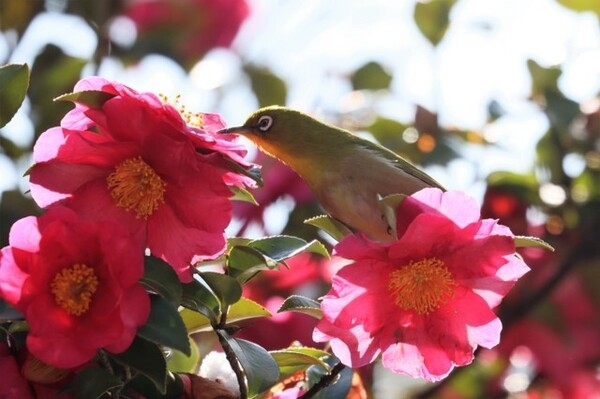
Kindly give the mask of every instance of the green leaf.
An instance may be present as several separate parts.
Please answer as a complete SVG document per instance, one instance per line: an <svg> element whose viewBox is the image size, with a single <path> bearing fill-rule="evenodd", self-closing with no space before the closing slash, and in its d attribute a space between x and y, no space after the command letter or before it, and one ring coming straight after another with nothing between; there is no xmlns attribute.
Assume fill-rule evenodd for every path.
<svg viewBox="0 0 600 399"><path fill-rule="evenodd" d="M556 66L552 66L547 68L542 66L532 59L527 60L527 65L532 81L532 86L531 90L533 95L545 95L550 92L559 93L560 91L558 87L558 80L562 73L562 69Z"/></svg>
<svg viewBox="0 0 600 399"><path fill-rule="evenodd" d="M326 371L330 370L330 366L321 359L330 355L326 352L318 349L305 347L291 347L283 350L271 351L270 353L278 365L281 376L282 377L288 376L300 370L303 370L311 366L320 366Z"/></svg>
<svg viewBox="0 0 600 399"><path fill-rule="evenodd" d="M242 283L244 283L253 277L257 273L262 270L267 270L276 268L279 263L301 252L306 251L323 255L329 256L328 252L324 245L318 241L314 240L308 243L304 240L291 236L280 235L257 239L248 242L244 245L236 245L231 248L228 258L228 273Z"/></svg>
<svg viewBox="0 0 600 399"><path fill-rule="evenodd" d="M166 392L161 394L156 388L154 384L145 376L141 374L137 374L135 377L128 381L122 394L123 398L163 399L168 398L182 398L184 394L184 389L182 380L177 374L169 372L167 375L167 379ZM135 391L135 395L131 395L130 390Z"/></svg>
<svg viewBox="0 0 600 399"><path fill-rule="evenodd" d="M271 355L265 349L254 343L241 339L232 338L221 331L220 333L226 337L228 343L235 354L245 373L248 386L248 396L253 397L269 388L279 380L279 370L277 364Z"/></svg>
<svg viewBox="0 0 600 399"><path fill-rule="evenodd" d="M348 367L344 367L338 375L338 378L330 385L318 392L313 398L324 399L345 399L348 395L352 384L353 370ZM319 382L323 376L329 374L329 371L325 371L320 367L313 366L308 368L307 373L307 379L310 387L311 386ZM333 356L329 356L323 360L332 368L339 363L339 359Z"/></svg>
<svg viewBox="0 0 600 399"><path fill-rule="evenodd" d="M272 315L268 310L261 305L247 298L241 298L238 302L234 303L229 309L227 316L227 323L233 323L244 320L262 317L271 317ZM213 329L209 319L202 314L185 308L179 312L187 329L190 334L202 331L209 331Z"/></svg>
<svg viewBox="0 0 600 399"><path fill-rule="evenodd" d="M204 272L199 274L199 276L210 288L221 304L221 312L225 311L228 306L235 303L240 300L242 293L242 288L239 282L234 278L230 276L213 272Z"/></svg>
<svg viewBox="0 0 600 399"><path fill-rule="evenodd" d="M548 243L540 238L531 236L515 236L515 247L536 247L545 249L554 252L554 248Z"/></svg>
<svg viewBox="0 0 600 399"><path fill-rule="evenodd" d="M149 317L147 321L138 331L138 335L150 341L163 346L176 349L189 356L191 352L186 328L175 305L163 298L158 296L152 296L151 301L151 309Z"/></svg>
<svg viewBox="0 0 600 399"><path fill-rule="evenodd" d="M596 0L556 0L563 6L578 12L584 12L588 11L595 12L596 16L600 18L600 3Z"/></svg>
<svg viewBox="0 0 600 399"><path fill-rule="evenodd" d="M139 282L149 291L154 292L175 304L179 304L181 302L182 292L182 285L176 273L172 267L161 259L151 256L146 256L144 262L144 275Z"/></svg>
<svg viewBox="0 0 600 399"><path fill-rule="evenodd" d="M233 196L229 199L233 200L247 202L257 206L259 205L258 203L250 191L247 190L242 188L233 186L229 188L233 192Z"/></svg>
<svg viewBox="0 0 600 399"><path fill-rule="evenodd" d="M314 240L308 243L304 240L297 237L282 235L274 236L257 239L248 244L248 246L259 251L270 259L276 262L280 262L293 256L305 251L320 254L324 256L329 256L327 249L318 241Z"/></svg>
<svg viewBox="0 0 600 399"><path fill-rule="evenodd" d="M7 321L22 320L24 319L24 315L11 305L0 297L0 324Z"/></svg>
<svg viewBox="0 0 600 399"><path fill-rule="evenodd" d="M138 336L137 335L129 348L125 351L118 354L109 353L107 354L121 364L129 367L146 376L156 387L162 393L166 392L167 372L166 361L163 353L159 346Z"/></svg>
<svg viewBox="0 0 600 399"><path fill-rule="evenodd" d="M420 0L415 4L414 15L414 19L421 33L435 46L437 46L444 36L449 25L450 20L449 18L450 12L456 0Z"/></svg>
<svg viewBox="0 0 600 399"><path fill-rule="evenodd" d="M191 349L190 355L187 355L180 351L173 349L168 357L167 366L169 370L173 372L184 373L191 373L195 372L198 366L200 359L200 353L198 347L193 338L188 336L189 345Z"/></svg>
<svg viewBox="0 0 600 399"><path fill-rule="evenodd" d="M0 67L0 128L4 127L13 117L20 107L26 95L29 84L29 67L25 64L9 64Z"/></svg>
<svg viewBox="0 0 600 399"><path fill-rule="evenodd" d="M331 236L335 241L340 241L346 236L352 234L352 231L344 224L336 219L331 217L327 215L321 215L305 220L304 223L314 226L320 229Z"/></svg>
<svg viewBox="0 0 600 399"><path fill-rule="evenodd" d="M262 270L269 270L276 267L277 263L264 256L261 252L246 245L239 245L232 248L229 253L227 262L228 274L235 278L243 284L252 278L257 273Z"/></svg>
<svg viewBox="0 0 600 399"><path fill-rule="evenodd" d="M217 325L220 318L220 304L218 300L208 287L196 280L182 285L183 291L181 305L200 313L207 317L211 321L212 325Z"/></svg>
<svg viewBox="0 0 600 399"><path fill-rule="evenodd" d="M54 101L69 101L89 106L90 108L101 109L105 102L116 96L114 94L102 91L88 90L90 91L83 91L68 93L55 98Z"/></svg>
<svg viewBox="0 0 600 399"><path fill-rule="evenodd" d="M377 62L369 62L356 70L351 77L351 82L354 90L377 90L388 89L393 77Z"/></svg>
<svg viewBox="0 0 600 399"><path fill-rule="evenodd" d="M292 295L285 300L282 304L278 310L278 313L286 311L293 311L302 313L307 314L317 319L321 319L323 315L320 307L320 303L316 300L298 295Z"/></svg>
<svg viewBox="0 0 600 399"><path fill-rule="evenodd" d="M75 397L80 398L93 399L100 398L110 390L121 387L123 383L120 378L110 373L103 368L97 367L90 367L83 370L75 375L66 388L67 391L74 391Z"/></svg>
<svg viewBox="0 0 600 399"><path fill-rule="evenodd" d="M260 68L250 65L245 65L244 70L250 79L252 89L256 96L260 107L264 107L270 105L283 105L286 103L287 91L285 81L275 75L269 70L264 68Z"/></svg>

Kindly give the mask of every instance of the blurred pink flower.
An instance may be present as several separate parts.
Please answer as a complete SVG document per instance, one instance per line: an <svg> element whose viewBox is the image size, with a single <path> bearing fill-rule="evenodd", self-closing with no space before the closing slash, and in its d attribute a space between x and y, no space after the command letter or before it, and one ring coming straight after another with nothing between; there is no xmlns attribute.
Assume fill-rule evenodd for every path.
<svg viewBox="0 0 600 399"><path fill-rule="evenodd" d="M388 243L376 243L359 234L346 237L335 248L338 254L355 262L341 269L333 279L332 289L324 298L321 306L324 316L315 329L313 337L319 343L329 341L335 354L347 365L358 367L371 363L381 354L383 365L395 372L434 381L444 378L454 367L469 364L473 359L474 349L479 345L490 348L498 344L501 327L501 322L492 311L515 283L529 269L515 254L514 236L509 229L489 219L480 220L478 203L459 192L443 192L438 189L424 189L405 199L397 210L398 241Z"/></svg>
<svg viewBox="0 0 600 399"><path fill-rule="evenodd" d="M296 205L303 205L308 203L314 201L314 195L306 183L291 169L286 165L261 152L259 152L254 162L262 166L261 172L262 178L267 184L252 191L252 193L258 204L257 206L246 202L236 202L234 205L234 215L242 220L243 224L240 228L238 234L242 235L251 224L255 223L264 228L264 213L268 206L280 199L286 196L290 197L294 200Z"/></svg>
<svg viewBox="0 0 600 399"><path fill-rule="evenodd" d="M100 347L114 353L123 352L131 343L139 327L145 323L150 311L150 301L147 293L139 281L143 274L143 254L138 245L116 223L82 221L69 209L62 207L54 207L39 218L31 216L19 220L11 228L8 246L0 251L0 295L24 314L29 326L27 346L31 354L48 364L60 368L72 368L83 364L92 359Z"/></svg>
<svg viewBox="0 0 600 399"><path fill-rule="evenodd" d="M127 4L124 13L135 22L138 29L139 40L148 40L154 50L168 53L173 52L178 56L187 59L199 58L211 49L217 47L229 47L250 10L246 0L130 0Z"/></svg>
<svg viewBox="0 0 600 399"><path fill-rule="evenodd" d="M550 386L554 386L566 398L595 398L600 396L600 382L597 377L596 363L600 356L600 312L578 275L570 275L562 281L552 294L550 301L545 304L542 322L537 318L527 318L512 326L504 332L502 343L495 349L508 359L517 348L526 348L531 352L532 366L539 375L538 380L544 381Z"/></svg>
<svg viewBox="0 0 600 399"><path fill-rule="evenodd" d="M197 114L198 124L208 130L188 126L177 110L150 93L139 93L123 85L92 77L80 81L75 88L76 92L93 90L107 93L110 98L97 108L80 103L63 118L61 126L49 129L40 136L34 148L34 165L30 171L31 193L36 202L43 207L61 203L75 210L81 218L97 220L113 220L126 227L144 248L148 247L153 255L161 258L173 266L182 281L190 281L192 275L190 265L197 261L216 257L225 250L225 229L230 221L232 212L230 185L243 186L251 183L249 178L233 171L229 164L237 162L243 168L247 166L242 159L246 152L237 144L213 135L212 131L222 127L222 120L213 114Z"/></svg>

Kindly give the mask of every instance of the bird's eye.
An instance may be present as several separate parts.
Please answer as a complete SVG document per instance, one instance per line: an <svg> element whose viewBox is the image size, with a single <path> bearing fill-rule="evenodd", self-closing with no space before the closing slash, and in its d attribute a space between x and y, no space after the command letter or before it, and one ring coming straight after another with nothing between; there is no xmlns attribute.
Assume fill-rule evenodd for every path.
<svg viewBox="0 0 600 399"><path fill-rule="evenodd" d="M273 119L272 117L267 115L263 115L258 119L257 126L260 131L265 132L269 130L273 123Z"/></svg>

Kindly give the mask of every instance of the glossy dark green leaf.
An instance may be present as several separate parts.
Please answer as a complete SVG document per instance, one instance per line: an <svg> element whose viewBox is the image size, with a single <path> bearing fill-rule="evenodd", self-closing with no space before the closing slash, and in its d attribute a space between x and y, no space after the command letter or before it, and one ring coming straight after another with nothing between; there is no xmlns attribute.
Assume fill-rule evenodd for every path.
<svg viewBox="0 0 600 399"><path fill-rule="evenodd" d="M182 285L176 273L172 267L161 259L151 256L146 256L144 262L144 274L140 281L141 284L149 291L154 292L175 304L179 304L181 302L182 290Z"/></svg>
<svg viewBox="0 0 600 399"><path fill-rule="evenodd" d="M322 389L313 397L320 399L346 399L350 390L352 384L353 370L345 366L333 381L323 389ZM330 373L321 367L317 366L311 366L307 371L306 376L310 387L320 382L323 377ZM333 356L329 356L323 360L332 368L339 363L339 359Z"/></svg>
<svg viewBox="0 0 600 399"><path fill-rule="evenodd" d="M151 301L151 309L149 317L147 321L138 331L138 335L150 341L160 345L176 349L189 356L191 352L186 328L176 306L167 300L159 296L152 296Z"/></svg>
<svg viewBox="0 0 600 399"><path fill-rule="evenodd" d="M181 305L204 315L211 321L212 325L217 325L220 318L220 303L216 296L211 291L209 288L198 281L194 280L193 281L182 285L182 298Z"/></svg>
<svg viewBox="0 0 600 399"><path fill-rule="evenodd" d="M304 221L304 223L311 225L318 228L324 232L328 234L335 240L339 242L346 236L352 234L352 231L344 224L336 219L333 218L328 215L321 215L319 216L313 217Z"/></svg>
<svg viewBox="0 0 600 399"><path fill-rule="evenodd" d="M55 98L55 101L69 101L78 103L86 105L92 108L100 109L106 101L116 96L113 94L101 91L88 90L90 91L83 91L68 93Z"/></svg>
<svg viewBox="0 0 600 399"><path fill-rule="evenodd" d="M293 374L298 371L303 370L311 366L320 366L326 371L330 370L329 365L322 360L322 359L330 355L326 352L318 349L305 347L291 347L286 349L275 351L271 351L270 353L278 365L281 377L284 377Z"/></svg>
<svg viewBox="0 0 600 399"><path fill-rule="evenodd" d="M127 350L118 354L109 353L109 355L122 365L129 367L147 377L156 387L162 393L166 392L167 372L166 361L163 353L158 345L138 336L136 336L133 342Z"/></svg>
<svg viewBox="0 0 600 399"><path fill-rule="evenodd" d="M267 69L248 65L243 68L244 69L244 70L250 79L252 89L256 96L260 107L271 105L284 105L286 102L287 92L286 83L280 78Z"/></svg>
<svg viewBox="0 0 600 399"><path fill-rule="evenodd" d="M369 62L356 70L351 77L351 82L354 90L379 90L388 89L393 77L384 69L382 65L376 62Z"/></svg>
<svg viewBox="0 0 600 399"><path fill-rule="evenodd" d="M103 368L97 367L90 367L83 370L75 375L73 379L66 388L67 391L72 391L77 398L95 399L100 398L110 390L121 387L123 383L120 378L110 373Z"/></svg>
<svg viewBox="0 0 600 399"><path fill-rule="evenodd" d="M244 371L247 380L248 388L248 396L253 397L269 388L279 380L279 370L277 364L271 355L263 348L258 345L246 340L227 337L227 341L236 356Z"/></svg>
<svg viewBox="0 0 600 399"><path fill-rule="evenodd" d="M233 247L229 252L227 264L229 275L235 278L243 284L249 280L255 275L262 270L268 270L275 267L276 263L264 256L261 252L246 245L239 245Z"/></svg>
<svg viewBox="0 0 600 399"><path fill-rule="evenodd" d="M230 276L218 273L210 272L203 272L199 277L207 284L218 299L220 301L222 310L240 300L242 293L242 287L236 279Z"/></svg>
<svg viewBox="0 0 600 399"><path fill-rule="evenodd" d="M29 84L29 67L25 64L9 64L0 67L0 128L6 125L13 117L20 107L26 95Z"/></svg>
<svg viewBox="0 0 600 399"><path fill-rule="evenodd" d="M278 310L278 312L291 311L307 314L317 319L321 319L323 315L320 307L320 303L316 300L298 295L292 295L285 300L282 304Z"/></svg>
<svg viewBox="0 0 600 399"><path fill-rule="evenodd" d="M188 339L191 351L191 355L187 355L177 350L172 349L167 358L168 359L167 364L168 369L173 372L184 373L191 373L197 370L198 365L200 360L200 354L198 346L192 337L188 336Z"/></svg>
<svg viewBox="0 0 600 399"><path fill-rule="evenodd" d="M7 321L20 320L24 319L24 315L7 302L0 297L0 324Z"/></svg>
<svg viewBox="0 0 600 399"><path fill-rule="evenodd" d="M257 239L248 244L248 246L259 251L270 259L276 262L280 262L289 258L299 253L306 251L319 254L325 256L329 256L327 249L318 241L314 240L309 242L297 237L281 235Z"/></svg>
<svg viewBox="0 0 600 399"><path fill-rule="evenodd" d="M246 298L242 298L238 301L229 307L227 314L227 323L233 323L244 320L263 317L271 317L272 315L265 307L253 301ZM208 331L212 330L212 326L210 320L204 315L186 308L179 311L189 334L202 331Z"/></svg>
<svg viewBox="0 0 600 399"><path fill-rule="evenodd" d="M183 397L184 389L182 381L178 374L168 372L167 377L166 391L164 394L158 391L152 381L142 374L138 374L125 385L125 389L122 396L129 398L139 398L148 399L152 399L179 398ZM129 391L134 391L136 395L125 396Z"/></svg>
<svg viewBox="0 0 600 399"><path fill-rule="evenodd" d="M449 16L452 8L456 0L420 0L415 4L414 15L414 19L421 33L435 46L437 46L444 36L449 25L450 20Z"/></svg>

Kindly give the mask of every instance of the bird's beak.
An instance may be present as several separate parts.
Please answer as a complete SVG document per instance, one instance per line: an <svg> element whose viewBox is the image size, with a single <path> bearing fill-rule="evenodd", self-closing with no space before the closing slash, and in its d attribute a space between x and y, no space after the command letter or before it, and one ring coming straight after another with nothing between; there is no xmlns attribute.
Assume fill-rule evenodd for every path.
<svg viewBox="0 0 600 399"><path fill-rule="evenodd" d="M219 134L235 134L244 135L252 132L252 129L246 126L238 126L234 127L230 127L218 130L216 133Z"/></svg>

